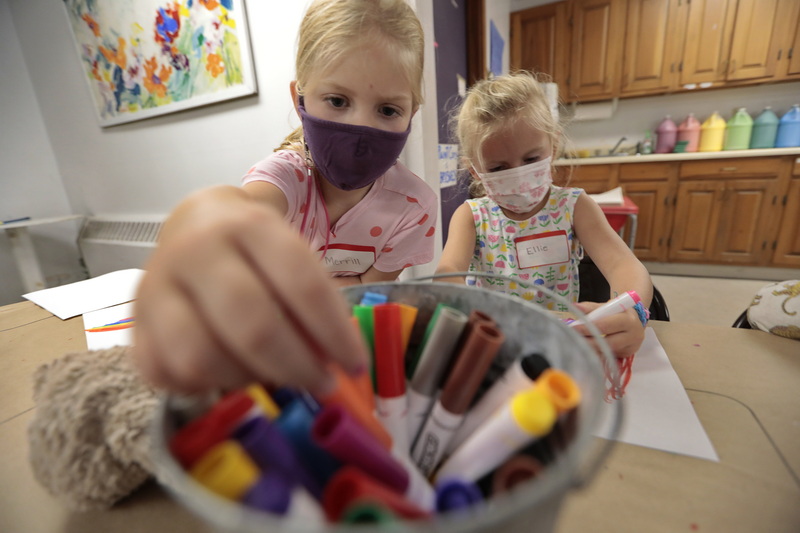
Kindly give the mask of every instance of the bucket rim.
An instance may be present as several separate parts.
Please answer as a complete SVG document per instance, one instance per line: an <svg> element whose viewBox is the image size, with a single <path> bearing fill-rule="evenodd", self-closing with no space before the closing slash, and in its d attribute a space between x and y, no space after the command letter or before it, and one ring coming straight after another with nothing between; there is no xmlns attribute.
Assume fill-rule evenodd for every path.
<svg viewBox="0 0 800 533"><path fill-rule="evenodd" d="M458 512L439 513L430 521L399 521L389 528L395 531L413 531L421 533L458 533L485 530L502 523L526 510L549 502L558 507L571 489L584 487L594 476L610 452L621 429L624 412L624 403L618 400L606 406L611 420L610 439L602 439L591 434L597 425L575 437L581 440L559 452L554 462L541 474L547 477L547 483L527 483L488 501ZM170 417L174 416L177 397L161 392L152 428L152 453L156 479L177 501L214 528L225 531L250 532L273 530L280 533L375 533L386 531L387 525L372 526L364 524L318 523L287 519L222 498L193 480L169 452L168 439ZM477 287L447 283L430 283L426 277L402 281L364 284L341 288L343 293L356 293L371 290L389 290L402 286L431 286L441 290L490 292L495 297L507 300L510 305L521 306L541 315L547 320L560 324L567 334L580 338L585 345L584 350L593 350L582 338L551 312L539 305L517 297ZM541 289L566 303L571 312L581 317L585 316L579 309L560 296L543 287ZM590 459L580 456L588 451L592 438L605 441L596 444L599 448ZM589 327L605 347L605 356L614 358L598 330L589 321ZM451 277L461 274L456 273L438 277ZM612 365L612 373L616 371L616 365Z"/></svg>

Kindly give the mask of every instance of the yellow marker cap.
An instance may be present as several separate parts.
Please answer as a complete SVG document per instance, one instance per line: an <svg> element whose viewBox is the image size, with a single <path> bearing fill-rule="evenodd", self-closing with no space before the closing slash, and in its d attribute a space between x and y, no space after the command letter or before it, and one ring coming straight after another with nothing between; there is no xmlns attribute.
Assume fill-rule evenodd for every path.
<svg viewBox="0 0 800 533"><path fill-rule="evenodd" d="M260 472L258 468L239 443L232 440L227 440L213 447L194 464L189 472L193 478L210 490L226 498L233 500L238 500L257 482Z"/></svg>
<svg viewBox="0 0 800 533"><path fill-rule="evenodd" d="M544 371L536 380L536 387L540 388L548 394L556 409L559 414L570 410L574 408L580 403L581 397L581 391L577 384L569 374L559 369L549 368Z"/></svg>
<svg viewBox="0 0 800 533"><path fill-rule="evenodd" d="M262 385L256 383L249 386L245 389L246 394L251 397L254 401L261 409L269 420L273 420L277 418L281 412L279 407L267 392Z"/></svg>
<svg viewBox="0 0 800 533"><path fill-rule="evenodd" d="M542 436L550 432L556 420L557 414L555 407L548 393L542 390L537 386L518 393L511 399L511 413L518 426L524 431L535 436Z"/></svg>

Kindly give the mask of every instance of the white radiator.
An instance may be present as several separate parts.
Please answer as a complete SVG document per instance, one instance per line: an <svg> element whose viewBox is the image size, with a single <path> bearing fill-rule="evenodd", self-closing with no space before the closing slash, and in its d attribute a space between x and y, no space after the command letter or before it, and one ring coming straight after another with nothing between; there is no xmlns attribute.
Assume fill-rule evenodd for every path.
<svg viewBox="0 0 800 533"><path fill-rule="evenodd" d="M135 217L135 219L119 217L88 217L84 224L78 239L78 245L90 277L94 277L114 271L131 268L142 268L155 247L164 217Z"/></svg>

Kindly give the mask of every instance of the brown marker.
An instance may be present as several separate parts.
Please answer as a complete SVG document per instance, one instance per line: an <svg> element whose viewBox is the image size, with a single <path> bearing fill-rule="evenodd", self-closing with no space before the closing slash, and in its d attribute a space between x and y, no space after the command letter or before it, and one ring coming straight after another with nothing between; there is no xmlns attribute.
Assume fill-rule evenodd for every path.
<svg viewBox="0 0 800 533"><path fill-rule="evenodd" d="M463 347L456 356L453 368L446 380L443 390L415 443L412 452L412 457L419 468L426 476L430 475L437 466L443 455L451 438L461 423L490 365L504 342L504 335L497 327L489 323L477 321L465 340Z"/></svg>
<svg viewBox="0 0 800 533"><path fill-rule="evenodd" d="M517 485L521 483L529 480L537 476L543 468L542 464L536 459L530 456L522 454L517 454L509 459L494 472L491 483L492 491L492 495L510 490Z"/></svg>

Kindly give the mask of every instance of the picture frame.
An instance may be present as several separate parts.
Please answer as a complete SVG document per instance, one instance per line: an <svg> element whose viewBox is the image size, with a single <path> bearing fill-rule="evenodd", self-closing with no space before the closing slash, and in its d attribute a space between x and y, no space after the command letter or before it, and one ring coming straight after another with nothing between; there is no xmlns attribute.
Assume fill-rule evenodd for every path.
<svg viewBox="0 0 800 533"><path fill-rule="evenodd" d="M79 57L101 127L112 126L251 95L258 94L249 36L244 0L63 0Z"/></svg>

